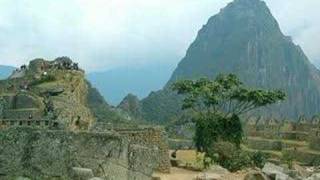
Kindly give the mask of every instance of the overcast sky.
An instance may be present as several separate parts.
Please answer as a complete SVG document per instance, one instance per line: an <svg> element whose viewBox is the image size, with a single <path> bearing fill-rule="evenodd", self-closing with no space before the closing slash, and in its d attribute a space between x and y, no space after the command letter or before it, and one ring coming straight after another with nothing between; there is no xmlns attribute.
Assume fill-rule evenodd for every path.
<svg viewBox="0 0 320 180"><path fill-rule="evenodd" d="M37 57L52 59L59 56L68 56L79 62L82 67L89 71L100 71L125 66L141 66L151 64L167 64L176 65L184 55L187 48L196 36L197 32L207 21L209 17L215 14L231 0L53 0L0 0L0 64L17 66ZM277 18L284 33L293 37L294 41L302 47L311 61L320 61L320 50L319 46L320 38L320 9L320 0L266 0L273 14Z"/></svg>

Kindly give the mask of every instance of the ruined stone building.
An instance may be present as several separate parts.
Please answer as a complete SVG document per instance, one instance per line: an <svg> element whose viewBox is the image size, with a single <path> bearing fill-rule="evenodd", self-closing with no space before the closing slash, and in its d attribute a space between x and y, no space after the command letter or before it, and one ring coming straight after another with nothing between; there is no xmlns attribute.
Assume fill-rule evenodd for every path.
<svg viewBox="0 0 320 180"><path fill-rule="evenodd" d="M28 66L23 66L19 69L15 70L9 78L0 82L0 179L9 179L13 177L22 176L34 179L76 179L83 173L90 178L97 177L116 180L149 180L154 171L168 172L170 167L165 132L160 128L145 127L141 128L124 128L110 129L103 123L98 124L95 117L87 103L88 89L88 84L84 77L84 71L79 69L78 65L65 56L52 61L48 61L41 59L36 59L30 62Z"/></svg>

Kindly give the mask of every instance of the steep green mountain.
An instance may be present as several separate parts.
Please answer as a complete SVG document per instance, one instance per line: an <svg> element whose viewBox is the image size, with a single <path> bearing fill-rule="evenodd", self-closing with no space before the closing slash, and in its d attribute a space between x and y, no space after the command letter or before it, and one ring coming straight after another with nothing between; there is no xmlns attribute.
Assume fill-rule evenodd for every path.
<svg viewBox="0 0 320 180"><path fill-rule="evenodd" d="M178 115L179 113L181 98L174 94L170 89L170 84L175 81L181 79L196 79L202 77L207 77L212 78L221 73L234 73L243 81L248 85L254 87L272 89L282 89L287 93L288 97L285 102L262 109L257 113L266 117L274 117L281 118L285 117L295 119L302 115L309 117L319 112L320 98L320 72L310 62L300 47L292 42L291 38L286 36L282 33L278 24L265 3L259 0L236 0L230 3L216 15L210 18L198 33L196 38L187 51L186 55L179 64L172 76L163 90L151 93L149 96L141 101L142 116L149 121L161 122L165 122Z"/></svg>
<svg viewBox="0 0 320 180"><path fill-rule="evenodd" d="M141 107L140 102L138 97L132 94L128 94L121 102L118 106L118 107L126 112L130 112L130 115L135 117L139 117L141 114Z"/></svg>
<svg viewBox="0 0 320 180"><path fill-rule="evenodd" d="M4 79L8 77L12 72L15 68L10 66L6 66L0 65L0 79Z"/></svg>
<svg viewBox="0 0 320 180"><path fill-rule="evenodd" d="M115 108L109 105L104 98L96 88L92 87L92 85L88 82L87 81L88 87L88 94L87 98L88 106L91 110L98 123L126 123L127 117L125 116Z"/></svg>

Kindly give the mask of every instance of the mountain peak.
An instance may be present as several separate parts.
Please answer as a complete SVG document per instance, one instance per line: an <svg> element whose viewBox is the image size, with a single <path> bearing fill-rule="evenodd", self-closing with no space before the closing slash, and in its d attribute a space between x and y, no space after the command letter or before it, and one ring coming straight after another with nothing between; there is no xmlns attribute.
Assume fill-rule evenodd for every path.
<svg viewBox="0 0 320 180"><path fill-rule="evenodd" d="M268 8L265 2L260 0L235 0L229 4L230 5L226 7L228 8L230 6L241 6L245 8L249 8L268 9Z"/></svg>
<svg viewBox="0 0 320 180"><path fill-rule="evenodd" d="M219 14L210 18L209 23L213 19L224 19L228 19L228 22L239 22L235 25L240 25L241 22L243 27L244 26L259 26L257 27L263 26L276 27L276 29L280 29L277 22L273 16L272 15L267 5L264 1L258 0L235 0L227 5L226 7L221 10Z"/></svg>
<svg viewBox="0 0 320 180"><path fill-rule="evenodd" d="M180 110L181 102L175 94L170 91L169 85L174 82L181 79L198 79L204 77L213 78L221 73L225 74L230 73L236 74L243 82L249 86L266 89L280 89L285 91L289 98L282 103L271 106L266 109L259 110L258 114L264 117L289 118L295 119L302 114L311 117L318 112L318 108L320 105L320 73L309 61L299 46L294 44L290 37L286 36L282 33L276 20L273 16L265 2L260 0L235 0L230 3L217 14L211 17L206 25L203 26L194 42L190 46L187 51L186 55L179 64L164 90L151 95L142 101L142 107L145 118L152 121L163 121L177 116Z"/></svg>

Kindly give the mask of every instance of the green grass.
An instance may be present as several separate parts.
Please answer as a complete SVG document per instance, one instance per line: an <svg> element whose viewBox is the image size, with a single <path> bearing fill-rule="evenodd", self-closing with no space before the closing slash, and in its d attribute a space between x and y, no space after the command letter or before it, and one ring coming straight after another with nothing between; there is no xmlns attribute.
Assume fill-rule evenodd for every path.
<svg viewBox="0 0 320 180"><path fill-rule="evenodd" d="M11 109L6 111L15 112L28 111L39 111L39 109L37 108L23 108L19 109Z"/></svg>
<svg viewBox="0 0 320 180"><path fill-rule="evenodd" d="M259 151L266 154L270 155L271 160L272 158L275 159L280 159L282 157L282 153L281 151L267 150L259 150L248 148L247 146L243 145L241 147L244 151L251 152L255 152Z"/></svg>

